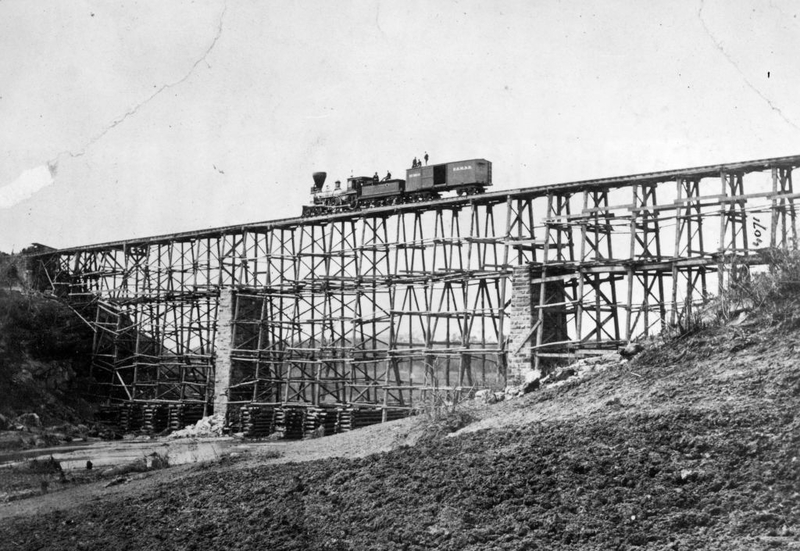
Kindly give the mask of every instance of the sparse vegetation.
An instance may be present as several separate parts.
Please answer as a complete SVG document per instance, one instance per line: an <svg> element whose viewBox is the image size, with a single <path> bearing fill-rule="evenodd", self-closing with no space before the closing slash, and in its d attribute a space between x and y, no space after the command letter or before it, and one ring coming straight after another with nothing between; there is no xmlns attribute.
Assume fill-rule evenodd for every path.
<svg viewBox="0 0 800 551"><path fill-rule="evenodd" d="M423 406L417 409L416 414L420 417L423 428L423 434L422 439L435 439L456 431L472 423L476 418L467 410L468 404L459 400L459 393L453 394L446 392L429 391Z"/></svg>
<svg viewBox="0 0 800 551"><path fill-rule="evenodd" d="M769 325L784 324L794 325L800 321L800 250L792 249L770 248L758 251L764 264L752 268L734 259L730 260L725 267L727 286L719 296L712 297L702 306L686 307L676 326L667 328L659 338L665 341L683 339L705 328L730 322L742 315L757 319L761 322Z"/></svg>
<svg viewBox="0 0 800 551"><path fill-rule="evenodd" d="M752 273L744 266L731 265L728 270L733 276L730 283L717 302L717 314L719 321L728 322L743 311L757 311L760 318L771 324L786 322L792 322L800 317L798 309L800 305L800 251L793 249L785 249L771 248L760 252L767 265L767 271Z"/></svg>

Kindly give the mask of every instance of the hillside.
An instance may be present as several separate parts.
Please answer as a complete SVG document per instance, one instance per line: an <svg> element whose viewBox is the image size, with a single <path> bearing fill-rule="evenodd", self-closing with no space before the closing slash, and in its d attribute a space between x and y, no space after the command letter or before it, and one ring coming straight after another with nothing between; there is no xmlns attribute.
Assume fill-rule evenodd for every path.
<svg viewBox="0 0 800 551"><path fill-rule="evenodd" d="M280 458L273 452L177 471L162 471L107 495L99 485L93 494L60 497L37 516L34 507L0 523L0 548L5 549L400 549L746 549L797 548L800 537L800 422L796 416L800 402L800 324L772 310L677 338L647 350L631 362L619 362L516 399L492 405L473 404L452 415L474 420L459 432L446 437L432 429L442 425L424 417L317 440L286 444Z"/></svg>
<svg viewBox="0 0 800 551"><path fill-rule="evenodd" d="M0 284L0 432L22 415L29 414L28 421L32 429L58 425L83 423L91 419L92 411L90 405L78 397L76 390L88 373L93 332L74 312L52 297L28 290L20 286L13 290ZM0 449L22 445L24 440L13 434L0 434Z"/></svg>

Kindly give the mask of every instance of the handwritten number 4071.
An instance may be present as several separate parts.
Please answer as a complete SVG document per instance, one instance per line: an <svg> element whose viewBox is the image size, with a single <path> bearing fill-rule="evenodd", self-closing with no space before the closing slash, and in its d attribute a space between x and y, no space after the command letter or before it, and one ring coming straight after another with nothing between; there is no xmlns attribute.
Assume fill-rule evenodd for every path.
<svg viewBox="0 0 800 551"><path fill-rule="evenodd" d="M766 232L766 227L761 224L759 218L755 217L754 216L753 221L754 234L755 238L754 246L757 247L762 243L762 230Z"/></svg>

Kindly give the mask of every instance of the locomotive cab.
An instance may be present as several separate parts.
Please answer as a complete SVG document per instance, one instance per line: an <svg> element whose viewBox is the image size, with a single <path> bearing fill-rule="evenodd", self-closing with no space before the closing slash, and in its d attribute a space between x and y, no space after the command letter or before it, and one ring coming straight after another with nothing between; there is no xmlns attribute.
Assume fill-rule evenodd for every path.
<svg viewBox="0 0 800 551"><path fill-rule="evenodd" d="M338 210L345 210L355 206L360 188L356 178L349 178L345 187L338 179L332 184L325 184L325 173L314 173L314 185L311 189L312 201L315 206L330 207L334 207Z"/></svg>

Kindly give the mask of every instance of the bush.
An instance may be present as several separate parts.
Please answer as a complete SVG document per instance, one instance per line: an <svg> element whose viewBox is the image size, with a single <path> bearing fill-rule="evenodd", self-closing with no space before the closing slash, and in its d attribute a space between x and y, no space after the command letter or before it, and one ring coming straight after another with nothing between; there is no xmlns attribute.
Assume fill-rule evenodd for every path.
<svg viewBox="0 0 800 551"><path fill-rule="evenodd" d="M800 250L771 248L759 252L769 270L761 273L752 273L743 266L731 265L728 272L736 275L719 298L717 306L717 316L722 321L727 321L743 310L753 310L771 319L772 322L780 322L797 317L797 311L800 304Z"/></svg>
<svg viewBox="0 0 800 551"><path fill-rule="evenodd" d="M743 312L751 312L768 324L800 322L800 251L792 249L773 248L758 250L762 263L760 267L767 271L753 271L750 266L733 260L727 263L725 271L728 275L728 285L719 297L708 297L700 307L687 301L678 317L677 323L665 329L660 336L666 340L683 339L705 328L727 323Z"/></svg>
<svg viewBox="0 0 800 551"><path fill-rule="evenodd" d="M423 439L434 439L456 431L472 423L475 419L473 415L465 410L464 406L456 400L450 400L446 392L431 391L425 405L419 408L415 412L421 417L423 425Z"/></svg>

